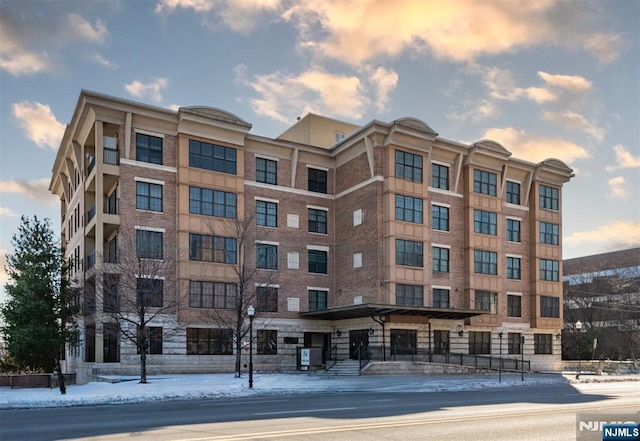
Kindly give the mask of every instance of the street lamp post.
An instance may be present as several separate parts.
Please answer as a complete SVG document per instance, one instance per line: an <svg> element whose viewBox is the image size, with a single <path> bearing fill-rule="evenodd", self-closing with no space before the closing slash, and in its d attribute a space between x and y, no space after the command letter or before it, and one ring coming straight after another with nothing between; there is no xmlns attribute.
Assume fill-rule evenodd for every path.
<svg viewBox="0 0 640 441"><path fill-rule="evenodd" d="M247 313L249 317L249 388L253 388L253 366L252 345L252 340L253 334L252 330L253 326L253 322L255 314L255 308L250 304L247 310Z"/></svg>
<svg viewBox="0 0 640 441"><path fill-rule="evenodd" d="M575 328L578 334L577 335L576 343L578 355L579 364L578 365L578 371L576 375L576 379L579 379L580 375L581 367L581 353L580 348L581 336L581 332L583 325L581 321L577 321L575 324Z"/></svg>
<svg viewBox="0 0 640 441"><path fill-rule="evenodd" d="M503 333L501 332L497 335L499 335L499 383L501 383L502 362L502 343Z"/></svg>
<svg viewBox="0 0 640 441"><path fill-rule="evenodd" d="M524 349L525 337L523 334L521 337L521 381L524 381Z"/></svg>

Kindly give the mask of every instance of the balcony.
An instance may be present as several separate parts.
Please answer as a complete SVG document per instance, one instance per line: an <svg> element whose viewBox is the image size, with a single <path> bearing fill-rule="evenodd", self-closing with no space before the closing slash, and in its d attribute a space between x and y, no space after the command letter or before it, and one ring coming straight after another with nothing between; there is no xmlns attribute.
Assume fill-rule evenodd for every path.
<svg viewBox="0 0 640 441"><path fill-rule="evenodd" d="M86 269L87 271L91 269L95 266L96 262L96 254L94 250L93 252L86 257L87 265Z"/></svg>
<svg viewBox="0 0 640 441"><path fill-rule="evenodd" d="M103 212L106 214L110 214L115 215L119 214L119 199L117 198L113 195L109 196L105 196L104 199L103 208Z"/></svg>
<svg viewBox="0 0 640 441"><path fill-rule="evenodd" d="M87 224L95 217L96 213L96 206L94 203L89 209L87 213Z"/></svg>
<svg viewBox="0 0 640 441"><path fill-rule="evenodd" d="M88 157L87 176L89 176L94 168L96 163L94 155L89 155Z"/></svg>
<svg viewBox="0 0 640 441"><path fill-rule="evenodd" d="M103 151L103 161L105 164L118 165L119 165L119 154L118 150L106 148L104 148Z"/></svg>

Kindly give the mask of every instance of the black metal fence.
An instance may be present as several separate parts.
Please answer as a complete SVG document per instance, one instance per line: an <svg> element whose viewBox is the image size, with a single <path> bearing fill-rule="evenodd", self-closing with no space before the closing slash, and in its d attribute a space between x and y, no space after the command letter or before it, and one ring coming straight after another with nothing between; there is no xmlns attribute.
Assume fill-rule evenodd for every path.
<svg viewBox="0 0 640 441"><path fill-rule="evenodd" d="M426 362L466 366L481 369L499 370L508 371L530 371L530 360L524 360L520 357L510 357L481 354L445 353L437 353L427 350L376 346L369 345L367 349L369 356L372 361L399 361Z"/></svg>

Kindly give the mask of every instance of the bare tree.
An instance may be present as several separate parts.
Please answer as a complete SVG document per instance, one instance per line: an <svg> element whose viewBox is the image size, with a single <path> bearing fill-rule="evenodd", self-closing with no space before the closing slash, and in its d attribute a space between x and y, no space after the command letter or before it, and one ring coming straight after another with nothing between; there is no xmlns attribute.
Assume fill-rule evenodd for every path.
<svg viewBox="0 0 640 441"><path fill-rule="evenodd" d="M177 252L175 248L155 240L145 230L138 230L135 237L123 233L119 234L117 255L104 256L104 264L95 271L95 281L102 281L102 290L96 288L96 283L85 283L85 302L89 299L97 305L102 305L102 311L92 310L104 319L103 336L114 332L134 345L140 358L140 383L147 383L147 356L153 342L158 336L162 342L162 336L153 335L157 330L170 332L174 330L159 326L169 316L176 316L180 295L176 281L176 270Z"/></svg>
<svg viewBox="0 0 640 441"><path fill-rule="evenodd" d="M235 258L230 258L226 261L233 269L234 274L235 298L231 299L227 298L226 304L215 299L213 304L206 314L208 319L224 329L229 329L232 333L235 346L235 377L240 377L242 365L241 360L244 340L253 336L247 336L249 330L247 309L252 304L256 311L256 317L261 311L270 310L269 305L277 301L277 289L273 287L278 278L277 254L272 254L269 248L260 248L256 243L267 238L267 234L256 227L254 218L249 216L242 218L229 219L219 228L212 222L207 222L206 226L217 240L230 239L235 241Z"/></svg>

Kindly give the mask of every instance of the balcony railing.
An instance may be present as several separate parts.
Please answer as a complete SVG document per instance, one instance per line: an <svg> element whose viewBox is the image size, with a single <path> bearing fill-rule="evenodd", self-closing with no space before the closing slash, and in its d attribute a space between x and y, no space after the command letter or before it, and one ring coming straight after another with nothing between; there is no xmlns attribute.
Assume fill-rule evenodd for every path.
<svg viewBox="0 0 640 441"><path fill-rule="evenodd" d="M87 223L88 223L95 217L96 213L96 206L94 203L89 209L87 213Z"/></svg>
<svg viewBox="0 0 640 441"><path fill-rule="evenodd" d="M93 252L87 256L86 261L87 259L87 270L88 270L94 267L96 263L96 255L95 251Z"/></svg>
<svg viewBox="0 0 640 441"><path fill-rule="evenodd" d="M105 164L118 165L119 163L119 154L118 150L111 149L107 148L103 148L103 161Z"/></svg>
<svg viewBox="0 0 640 441"><path fill-rule="evenodd" d="M93 155L89 155L88 157L87 176L89 175L95 166L95 156Z"/></svg>
<svg viewBox="0 0 640 441"><path fill-rule="evenodd" d="M112 196L104 196L103 210L105 214L119 214L119 199L112 195Z"/></svg>

